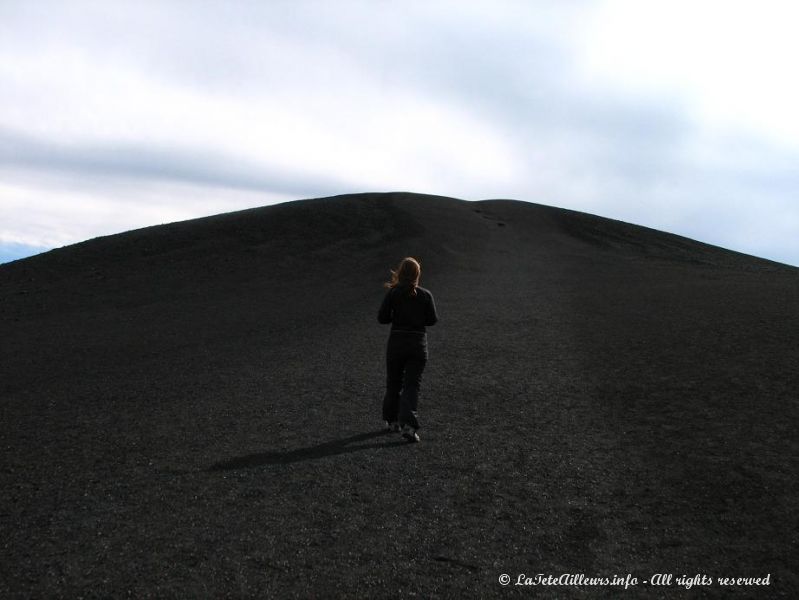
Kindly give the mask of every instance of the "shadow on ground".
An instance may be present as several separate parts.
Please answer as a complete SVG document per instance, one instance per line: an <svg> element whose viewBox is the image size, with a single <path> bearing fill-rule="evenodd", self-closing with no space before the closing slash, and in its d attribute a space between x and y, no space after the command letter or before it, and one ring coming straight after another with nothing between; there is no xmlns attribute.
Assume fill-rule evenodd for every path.
<svg viewBox="0 0 799 600"><path fill-rule="evenodd" d="M243 469L276 464L285 464L321 458L358 451L408 445L408 441L400 440L363 444L358 444L374 438L390 435L386 430L380 430L360 434L311 446L280 452L276 451L251 454L233 458L211 465L205 471L219 471Z"/></svg>

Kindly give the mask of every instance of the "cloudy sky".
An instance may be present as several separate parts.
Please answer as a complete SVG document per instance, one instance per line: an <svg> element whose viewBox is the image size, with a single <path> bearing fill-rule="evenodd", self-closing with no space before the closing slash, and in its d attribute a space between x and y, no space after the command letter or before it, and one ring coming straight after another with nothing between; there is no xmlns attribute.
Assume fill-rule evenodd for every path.
<svg viewBox="0 0 799 600"><path fill-rule="evenodd" d="M580 210L657 228L744 252L799 266L799 80L797 76L799 4L793 1L683 0L451 0L92 1L0 0L0 262L97 236L145 226L289 200L351 192L404 190L474 199L511 198Z"/></svg>

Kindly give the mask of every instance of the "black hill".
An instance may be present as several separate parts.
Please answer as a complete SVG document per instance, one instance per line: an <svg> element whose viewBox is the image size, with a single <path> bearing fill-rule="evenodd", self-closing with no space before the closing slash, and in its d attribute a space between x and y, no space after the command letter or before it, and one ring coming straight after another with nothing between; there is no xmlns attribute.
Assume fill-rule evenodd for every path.
<svg viewBox="0 0 799 600"><path fill-rule="evenodd" d="M511 200L469 201L393 192L291 202L99 238L0 266L0 528L0 597L9 597L424 597L657 597L686 594L684 587L654 588L642 582L655 574L770 577L769 587L705 586L705 597L798 597L799 585L797 394L799 387L799 270L658 231L575 212ZM429 330L430 357L420 398L421 444L379 432L387 329L375 320L388 270L407 254L421 259L423 284L435 294L441 322ZM637 576L633 588L514 586L518 575ZM513 579L506 588L497 579L504 572Z"/></svg>

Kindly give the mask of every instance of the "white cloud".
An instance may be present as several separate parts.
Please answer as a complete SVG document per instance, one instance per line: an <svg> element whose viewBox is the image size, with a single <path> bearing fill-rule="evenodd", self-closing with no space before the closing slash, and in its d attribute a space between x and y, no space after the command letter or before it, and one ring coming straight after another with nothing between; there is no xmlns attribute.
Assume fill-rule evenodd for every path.
<svg viewBox="0 0 799 600"><path fill-rule="evenodd" d="M136 182L114 179L112 185L100 185L90 182L78 185L69 178L51 176L43 180L39 177L21 180L15 184L0 183L0 244L16 244L37 247L58 247L91 238L148 226L184 220L297 199L289 195L163 182Z"/></svg>
<svg viewBox="0 0 799 600"><path fill-rule="evenodd" d="M680 102L694 113L694 117L705 126L740 129L771 137L775 142L788 143L799 149L799 118L795 109L799 102L799 81L793 75L799 42L795 29L799 16L799 3L782 0L767 0L755 3L747 0L672 0L668 2L642 2L635 0L611 0L598 4L584 31L585 41L580 47L584 75L596 84L650 95L651 101L658 97Z"/></svg>

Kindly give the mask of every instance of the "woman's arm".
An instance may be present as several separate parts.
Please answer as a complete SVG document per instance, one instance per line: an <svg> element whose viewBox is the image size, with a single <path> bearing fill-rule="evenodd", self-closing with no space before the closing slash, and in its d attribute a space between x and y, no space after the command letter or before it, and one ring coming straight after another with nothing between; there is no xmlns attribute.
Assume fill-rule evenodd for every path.
<svg viewBox="0 0 799 600"><path fill-rule="evenodd" d="M378 322L382 324L388 324L392 322L392 314L390 298L391 298L391 289L386 294L380 307L378 314Z"/></svg>
<svg viewBox="0 0 799 600"><path fill-rule="evenodd" d="M435 325L438 320L438 317L432 293L429 293L429 300L425 307L425 325L430 326Z"/></svg>

